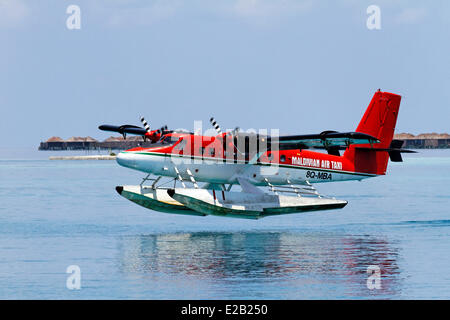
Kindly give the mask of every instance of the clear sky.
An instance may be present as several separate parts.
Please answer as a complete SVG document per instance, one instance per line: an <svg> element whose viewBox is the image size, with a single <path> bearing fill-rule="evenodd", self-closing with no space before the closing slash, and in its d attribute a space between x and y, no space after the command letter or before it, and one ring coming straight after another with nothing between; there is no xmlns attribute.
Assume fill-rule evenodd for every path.
<svg viewBox="0 0 450 320"><path fill-rule="evenodd" d="M353 131L377 88L403 95L396 132L450 132L450 0L421 1L391 0L368 1L360 0L286 0L282 1L256 0L170 0L150 1L128 0L90 0L50 1L0 0L0 132L2 139L0 148L23 147L37 148L39 142L55 135L66 139L72 136L88 136L103 139L110 135L96 129L101 124L139 124L139 116L144 115L153 128L168 124L170 128L184 128L192 130L194 120L203 120L206 129L208 119L214 115L223 128L279 128L281 134L317 133L326 130ZM81 29L68 29L66 8L74 3L81 9ZM366 23L369 16L366 11L370 5L377 5L381 11L381 30L368 30Z"/></svg>

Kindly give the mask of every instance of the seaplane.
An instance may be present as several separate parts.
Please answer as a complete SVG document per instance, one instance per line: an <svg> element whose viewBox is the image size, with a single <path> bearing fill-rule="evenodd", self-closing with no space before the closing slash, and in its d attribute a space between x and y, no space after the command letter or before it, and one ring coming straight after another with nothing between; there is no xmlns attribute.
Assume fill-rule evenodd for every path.
<svg viewBox="0 0 450 320"><path fill-rule="evenodd" d="M120 166L140 171L146 174L140 184L117 186L116 191L123 197L139 205L152 210L175 214L202 216L209 215L227 217L254 219L277 215L344 208L348 202L320 194L312 184L363 179L385 175L389 159L395 162L402 162L401 153L414 151L402 149L402 141L393 139L401 99L400 95L377 90L355 131L349 132L324 131L318 134L280 136L251 132L244 132L237 128L223 132L214 118L209 119L216 133L210 136L179 130L168 130L167 126L152 131L145 119L141 118L143 126L125 125L120 126L102 125L98 129L121 133L126 139L126 134L140 135L153 143L149 146L143 146L123 151L118 154L116 160Z"/></svg>

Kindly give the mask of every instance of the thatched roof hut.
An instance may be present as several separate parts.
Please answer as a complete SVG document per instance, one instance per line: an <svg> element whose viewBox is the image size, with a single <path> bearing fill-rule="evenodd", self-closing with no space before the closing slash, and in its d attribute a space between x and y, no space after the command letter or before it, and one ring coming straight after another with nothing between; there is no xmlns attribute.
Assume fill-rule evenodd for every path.
<svg viewBox="0 0 450 320"><path fill-rule="evenodd" d="M99 141L89 136L88 135L85 139L85 142L97 142Z"/></svg>
<svg viewBox="0 0 450 320"><path fill-rule="evenodd" d="M89 137L74 137L76 136L72 137L66 140L66 142L97 142L97 140L93 139L94 138L87 136Z"/></svg>
<svg viewBox="0 0 450 320"><path fill-rule="evenodd" d="M418 135L414 138L419 139L450 139L450 135L446 133L441 134L435 133L423 133Z"/></svg>
<svg viewBox="0 0 450 320"><path fill-rule="evenodd" d="M63 142L65 141L61 138L57 136L53 136L46 141L47 142Z"/></svg>
<svg viewBox="0 0 450 320"><path fill-rule="evenodd" d="M121 136L119 136L113 137L115 136L110 136L110 137L104 140L103 142L113 142L122 141L126 140Z"/></svg>
<svg viewBox="0 0 450 320"><path fill-rule="evenodd" d="M394 139L404 140L409 139L413 139L416 137L412 134L408 133L399 133L394 135Z"/></svg>
<svg viewBox="0 0 450 320"><path fill-rule="evenodd" d="M131 136L126 138L128 139L126 140L133 141L144 141L142 136Z"/></svg>

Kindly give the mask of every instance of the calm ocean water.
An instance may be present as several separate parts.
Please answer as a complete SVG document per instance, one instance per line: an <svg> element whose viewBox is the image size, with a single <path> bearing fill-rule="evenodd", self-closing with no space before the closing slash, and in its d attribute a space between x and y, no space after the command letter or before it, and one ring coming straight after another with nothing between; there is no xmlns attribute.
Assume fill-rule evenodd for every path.
<svg viewBox="0 0 450 320"><path fill-rule="evenodd" d="M404 164L390 163L388 176L359 181L317 185L319 192L350 201L343 210L308 213L265 218L257 221L211 217L187 217L154 212L138 206L119 196L113 188L117 185L139 183L142 174L120 167L113 161L0 160L0 299L367 299L450 299L450 150L426 150L416 155L406 155ZM81 290L69 290L66 286L68 265L79 265L81 272ZM371 265L379 266L381 271L381 288L369 290L367 286L367 268Z"/></svg>

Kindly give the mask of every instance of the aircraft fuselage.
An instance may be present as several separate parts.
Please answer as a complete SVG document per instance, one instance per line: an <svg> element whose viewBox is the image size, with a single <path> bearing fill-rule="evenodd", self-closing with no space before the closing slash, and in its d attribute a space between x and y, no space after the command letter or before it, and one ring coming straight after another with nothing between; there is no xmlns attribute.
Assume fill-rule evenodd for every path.
<svg viewBox="0 0 450 320"><path fill-rule="evenodd" d="M281 185L289 183L296 184L302 184L307 181L311 183L356 180L377 176L374 174L358 172L354 171L350 162L343 157L330 155L324 153L298 150L286 150L273 152L271 156L267 153L262 155L259 160L254 162L236 157L229 158L209 156L202 154L182 154L173 152L172 148L136 148L119 153L117 157L118 164L125 167L160 176L177 177L177 170L183 179L189 180L188 169L192 174L196 181L220 184L238 184L237 177L243 177L255 185L267 185L267 181L275 185Z"/></svg>

